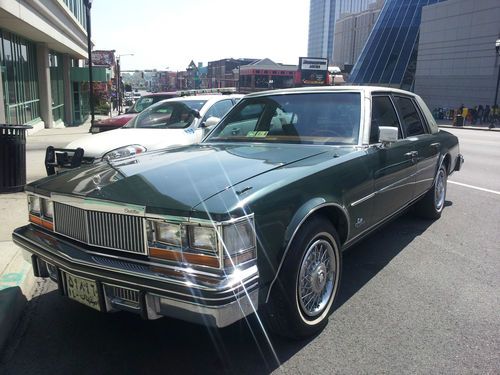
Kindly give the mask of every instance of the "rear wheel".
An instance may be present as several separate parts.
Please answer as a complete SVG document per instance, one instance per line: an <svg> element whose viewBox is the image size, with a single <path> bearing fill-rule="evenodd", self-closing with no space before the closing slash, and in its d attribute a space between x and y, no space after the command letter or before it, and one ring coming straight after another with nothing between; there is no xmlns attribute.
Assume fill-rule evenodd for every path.
<svg viewBox="0 0 500 375"><path fill-rule="evenodd" d="M341 260L340 243L334 226L326 219L319 217L314 217L304 224L295 237L291 245L279 277L278 282L271 296L268 308L268 321L271 329L281 335L298 339L307 337L315 334L322 330L327 323L331 308L338 293L341 271Z"/></svg>
<svg viewBox="0 0 500 375"><path fill-rule="evenodd" d="M434 220L439 219L444 208L447 188L447 171L446 167L443 163L438 170L432 187L416 205L417 212L421 217Z"/></svg>

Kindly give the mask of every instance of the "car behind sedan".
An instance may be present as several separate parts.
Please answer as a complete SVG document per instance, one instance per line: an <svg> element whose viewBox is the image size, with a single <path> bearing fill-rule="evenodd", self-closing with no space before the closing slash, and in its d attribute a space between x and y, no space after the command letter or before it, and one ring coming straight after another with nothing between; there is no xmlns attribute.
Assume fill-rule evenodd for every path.
<svg viewBox="0 0 500 375"><path fill-rule="evenodd" d="M242 96L237 94L229 95L202 95L178 97L163 101L150 106L119 129L92 135L87 135L68 144L65 149L55 149L51 147L47 148L46 167L48 174L85 164L128 156L148 151L200 142L206 133Z"/></svg>

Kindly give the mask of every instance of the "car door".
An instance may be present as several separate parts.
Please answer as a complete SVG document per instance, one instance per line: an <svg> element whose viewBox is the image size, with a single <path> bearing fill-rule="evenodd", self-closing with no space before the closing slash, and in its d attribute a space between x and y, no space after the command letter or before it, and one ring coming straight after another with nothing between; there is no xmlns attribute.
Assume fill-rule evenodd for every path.
<svg viewBox="0 0 500 375"><path fill-rule="evenodd" d="M377 155L374 173L374 221L378 222L388 217L403 207L415 197L415 175L417 168L414 143L405 137L391 94L378 94L372 96L372 110L370 143L377 144ZM397 141L385 146L378 144L378 129L381 126L397 127L399 135Z"/></svg>
<svg viewBox="0 0 500 375"><path fill-rule="evenodd" d="M413 98L404 96L395 95L394 99L401 121L405 137L412 142L414 151L417 152L417 169L415 177L415 195L418 196L426 192L432 185L435 176L439 155L440 145L435 136L430 134L430 130L424 120L421 111Z"/></svg>
<svg viewBox="0 0 500 375"><path fill-rule="evenodd" d="M200 142L204 135L211 129L205 128L205 123L208 118L213 117L221 118L231 109L233 105L233 101L230 99L225 99L216 102L209 108L207 110L200 122L200 124L196 130L195 133L197 141L195 142Z"/></svg>

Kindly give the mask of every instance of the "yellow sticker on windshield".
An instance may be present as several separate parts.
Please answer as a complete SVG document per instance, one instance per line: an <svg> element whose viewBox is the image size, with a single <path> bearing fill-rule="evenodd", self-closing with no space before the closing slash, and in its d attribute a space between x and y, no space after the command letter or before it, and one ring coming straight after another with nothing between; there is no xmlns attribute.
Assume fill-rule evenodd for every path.
<svg viewBox="0 0 500 375"><path fill-rule="evenodd" d="M267 131L251 131L247 133L247 137L266 137L268 133Z"/></svg>

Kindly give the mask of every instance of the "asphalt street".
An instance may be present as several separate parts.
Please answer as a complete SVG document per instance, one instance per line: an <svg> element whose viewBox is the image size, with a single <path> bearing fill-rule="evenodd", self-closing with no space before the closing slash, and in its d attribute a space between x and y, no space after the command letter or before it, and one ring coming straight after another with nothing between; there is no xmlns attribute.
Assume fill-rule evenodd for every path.
<svg viewBox="0 0 500 375"><path fill-rule="evenodd" d="M500 206L500 132L493 132L458 129L451 131L459 137L465 160L463 170L450 177L445 210L440 220L433 222L418 219L410 211L344 253L343 278L339 298L325 331L308 341L289 342L265 333L256 317L221 330L215 330L166 318L155 321L143 321L137 316L126 313L102 314L59 295L52 281L40 281L19 325L0 361L0 374L108 374L112 373L187 374L233 373L238 374L330 374L393 373L500 374L500 241L499 220Z"/></svg>

